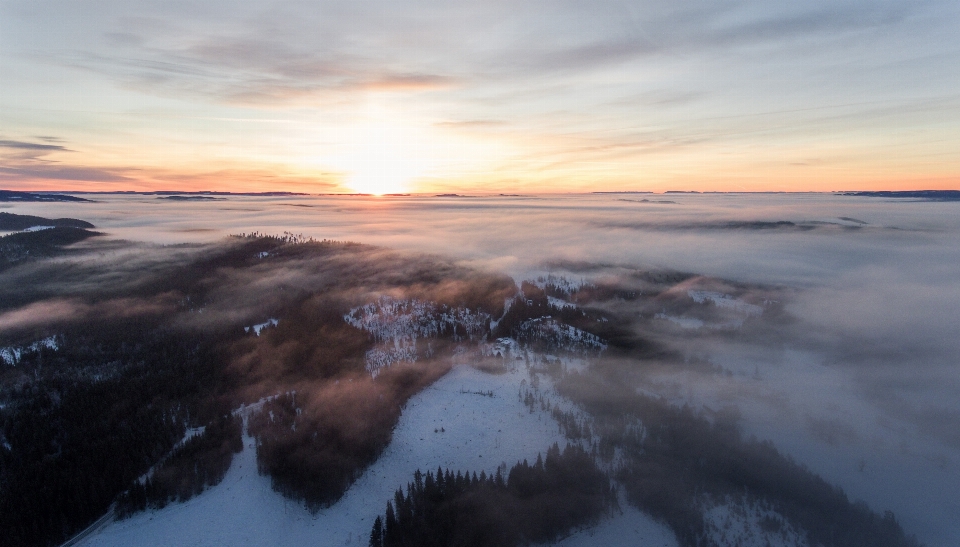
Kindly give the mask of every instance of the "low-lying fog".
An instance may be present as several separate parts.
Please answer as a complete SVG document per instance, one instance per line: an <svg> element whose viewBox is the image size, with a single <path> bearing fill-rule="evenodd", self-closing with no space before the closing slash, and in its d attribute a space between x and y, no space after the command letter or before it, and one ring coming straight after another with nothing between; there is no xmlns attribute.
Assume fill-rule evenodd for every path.
<svg viewBox="0 0 960 547"><path fill-rule="evenodd" d="M93 195L94 203L29 203L0 205L4 211L48 217L72 217L89 221L111 237L163 244L214 241L229 234L290 232L320 239L346 240L454 256L470 266L506 272L518 281L552 272L576 280L618 275L616 266L679 270L772 288L784 296L787 311L797 319L762 335L703 335L694 328L669 328L657 335L693 357L705 358L730 373L651 372L650 387L668 398L714 408L735 404L742 414L745 432L773 440L776 446L878 511L893 510L908 533L931 545L960 545L960 370L960 202L933 202L812 194L595 194L591 195L468 197L230 197L220 201L177 202L149 196Z"/></svg>

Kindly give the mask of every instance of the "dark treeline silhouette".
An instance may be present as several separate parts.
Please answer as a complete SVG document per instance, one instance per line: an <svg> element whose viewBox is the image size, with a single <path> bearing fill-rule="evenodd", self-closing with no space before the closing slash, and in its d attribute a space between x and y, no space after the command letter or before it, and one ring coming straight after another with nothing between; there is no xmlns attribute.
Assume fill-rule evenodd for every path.
<svg viewBox="0 0 960 547"><path fill-rule="evenodd" d="M683 547L715 547L707 534L702 509L715 500L734 499L762 502L771 506L797 528L806 532L811 544L829 547L916 547L918 541L905 535L891 512L879 516L862 502L850 503L844 492L777 451L770 442L743 438L733 417L722 412L710 419L687 406L680 407L636 392L621 375L623 368L599 365L600 373L565 375L558 384L558 392L577 402L593 417L593 431L600 439L597 453L612 456L612 450L602 450L604 446L622 448L623 459L616 477L623 485L629 501L641 509L665 521L674 531Z"/></svg>
<svg viewBox="0 0 960 547"><path fill-rule="evenodd" d="M117 499L115 511L119 519L149 508L161 508L172 502L183 502L200 493L206 488L220 483L231 465L233 454L242 451L242 419L238 416L225 415L217 419L205 427L202 433L190 437L170 453L154 471L142 482L138 479Z"/></svg>
<svg viewBox="0 0 960 547"><path fill-rule="evenodd" d="M211 388L216 382L217 357L211 347L195 336L158 332L152 321L103 321L70 329L61 336L58 351L44 348L26 355L15 371L26 375L2 391L5 406L0 412L4 444L0 449L0 530L5 545L51 545L62 541L106 511L116 496L182 439L187 424L200 423L216 404Z"/></svg>
<svg viewBox="0 0 960 547"><path fill-rule="evenodd" d="M0 230L24 230L36 226L54 226L82 228L95 228L93 224L79 219L67 218L49 219L49 218L27 215L22 215L5 212L0 212Z"/></svg>
<svg viewBox="0 0 960 547"><path fill-rule="evenodd" d="M89 202L90 200L70 195L51 193L36 193L6 190L0 190L0 202Z"/></svg>
<svg viewBox="0 0 960 547"><path fill-rule="evenodd" d="M64 225L42 230L30 232L18 232L0 237L0 270L2 270L31 259L53 256L62 253L62 247L102 234L97 232L78 227Z"/></svg>
<svg viewBox="0 0 960 547"><path fill-rule="evenodd" d="M436 474L417 471L405 494L402 489L396 491L393 501L388 501L385 515L374 522L369 543L370 547L433 547L454 546L475 547L488 546L507 547L555 540L572 529L596 522L602 514L616 504L616 495L607 476L597 468L592 457L576 445L568 445L562 452L555 443L544 460L539 456L534 465L524 461L512 467L505 480L501 468L492 476L437 470Z"/></svg>

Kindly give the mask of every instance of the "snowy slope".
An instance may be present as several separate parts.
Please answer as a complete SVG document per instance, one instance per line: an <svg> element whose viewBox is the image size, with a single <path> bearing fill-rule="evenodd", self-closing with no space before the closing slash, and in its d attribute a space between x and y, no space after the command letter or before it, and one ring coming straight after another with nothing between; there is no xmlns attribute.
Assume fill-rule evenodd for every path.
<svg viewBox="0 0 960 547"><path fill-rule="evenodd" d="M622 512L605 519L596 526L588 529L579 531L556 543L557 547L596 547L619 546L669 547L677 547L678 543L674 534L668 527L655 521L649 516L626 503L621 501Z"/></svg>
<svg viewBox="0 0 960 547"><path fill-rule="evenodd" d="M463 364L409 401L395 431L394 439L381 458L355 483L340 502L314 516L297 504L271 491L269 478L257 475L253 438L245 437L245 450L238 455L222 483L189 501L113 523L79 544L86 546L204 546L365 545L373 519L384 510L395 489L410 481L415 470L446 468L492 473L504 462L509 466L524 458L532 460L555 442L565 444L554 421L545 412L532 412L518 400L519 383L528 377L522 365L514 371L492 376ZM608 545L613 538L624 538L624 545L634 544L637 537L668 537L670 532L626 506L624 515L604 521L596 530ZM567 539L562 545L597 544L583 531ZM490 391L494 396L476 394Z"/></svg>

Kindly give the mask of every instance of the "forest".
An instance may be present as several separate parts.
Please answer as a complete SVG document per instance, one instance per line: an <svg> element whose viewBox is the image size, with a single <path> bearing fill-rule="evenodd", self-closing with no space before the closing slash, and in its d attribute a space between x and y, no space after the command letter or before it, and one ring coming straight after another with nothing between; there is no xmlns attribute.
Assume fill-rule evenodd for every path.
<svg viewBox="0 0 960 547"><path fill-rule="evenodd" d="M597 522L604 513L616 507L617 496L607 475L597 467L592 457L577 445L568 445L562 452L556 444L547 451L546 458L538 457L535 463L519 462L511 468L505 479L501 469L491 476L442 470L424 475L418 470L405 492L398 488L393 500L387 502L386 513L374 521L369 543L370 547L445 546L507 547L554 541L571 530Z"/></svg>
<svg viewBox="0 0 960 547"><path fill-rule="evenodd" d="M233 454L243 450L242 432L243 426L242 419L238 416L225 415L216 419L206 426L201 433L190 436L167 455L142 480L138 478L117 498L114 512L118 518L125 518L136 512L151 509L160 509L173 502L183 502L201 493L208 487L217 485L222 481L233 460Z"/></svg>

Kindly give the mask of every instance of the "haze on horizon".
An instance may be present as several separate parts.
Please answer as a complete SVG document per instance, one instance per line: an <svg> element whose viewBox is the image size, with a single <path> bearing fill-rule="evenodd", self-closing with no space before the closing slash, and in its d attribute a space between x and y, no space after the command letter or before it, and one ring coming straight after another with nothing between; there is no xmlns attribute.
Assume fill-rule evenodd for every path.
<svg viewBox="0 0 960 547"><path fill-rule="evenodd" d="M198 190L340 192L520 192L625 190L807 191L954 188L959 175L960 49L955 45L960 9L956 1L824 1L791 4L732 0L688 5L662 1L445 2L97 2L1 0L0 13L0 187L17 190Z"/></svg>

